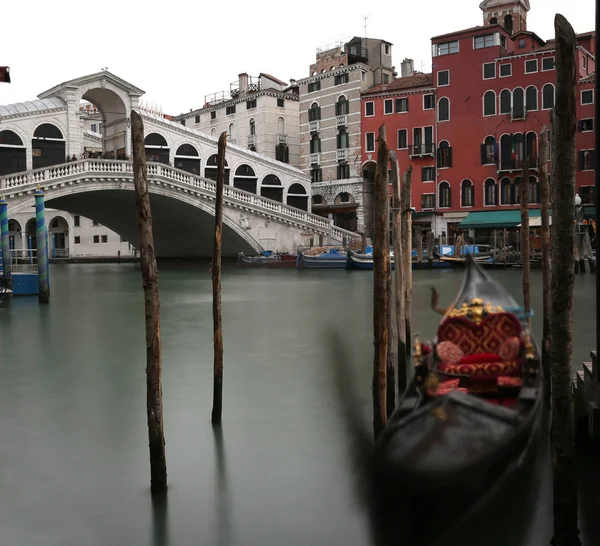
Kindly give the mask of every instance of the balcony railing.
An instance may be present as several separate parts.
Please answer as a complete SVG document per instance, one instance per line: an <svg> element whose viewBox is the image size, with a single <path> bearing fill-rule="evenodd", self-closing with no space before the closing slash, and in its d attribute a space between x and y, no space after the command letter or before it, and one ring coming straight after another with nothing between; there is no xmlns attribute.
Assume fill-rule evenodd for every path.
<svg viewBox="0 0 600 546"><path fill-rule="evenodd" d="M428 156L435 156L435 143L426 143L422 144L411 145L409 148L409 153L411 157Z"/></svg>
<svg viewBox="0 0 600 546"><path fill-rule="evenodd" d="M505 159L501 160L498 166L498 172L502 172L519 171L523 170L524 166L524 159L514 159ZM529 157L529 169L536 170L538 167L537 157L533 155Z"/></svg>
<svg viewBox="0 0 600 546"><path fill-rule="evenodd" d="M336 152L336 160L339 161L346 161L348 158L348 149L337 149Z"/></svg>
<svg viewBox="0 0 600 546"><path fill-rule="evenodd" d="M511 111L511 119L514 120L524 120L526 117L527 112L525 108L524 107L521 107L517 108L512 108Z"/></svg>
<svg viewBox="0 0 600 546"><path fill-rule="evenodd" d="M309 156L309 160L311 165L318 165L320 162L320 153L311 153Z"/></svg>
<svg viewBox="0 0 600 546"><path fill-rule="evenodd" d="M347 126L347 123L348 117L345 113L344 115L337 115L336 118L336 127L343 127Z"/></svg>
<svg viewBox="0 0 600 546"><path fill-rule="evenodd" d="M252 134L248 136L248 146L255 146L256 144L256 135L254 134Z"/></svg>
<svg viewBox="0 0 600 546"><path fill-rule="evenodd" d="M314 132L318 132L320 128L320 122L319 120L309 121L309 132L313 133Z"/></svg>
<svg viewBox="0 0 600 546"><path fill-rule="evenodd" d="M287 142L287 135L285 134L277 134L277 144L286 144Z"/></svg>

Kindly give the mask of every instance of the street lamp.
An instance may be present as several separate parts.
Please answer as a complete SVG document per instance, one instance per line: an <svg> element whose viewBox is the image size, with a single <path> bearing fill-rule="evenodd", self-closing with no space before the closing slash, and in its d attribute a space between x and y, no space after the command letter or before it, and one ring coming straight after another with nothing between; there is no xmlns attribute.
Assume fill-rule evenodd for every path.
<svg viewBox="0 0 600 546"><path fill-rule="evenodd" d="M574 197L574 206L576 207L580 206L582 202L581 198L577 192Z"/></svg>
<svg viewBox="0 0 600 546"><path fill-rule="evenodd" d="M581 205L582 204L582 200L579 194L577 192L574 197L575 221L575 229L576 233L580 233L580 225L583 219L582 216L583 209Z"/></svg>

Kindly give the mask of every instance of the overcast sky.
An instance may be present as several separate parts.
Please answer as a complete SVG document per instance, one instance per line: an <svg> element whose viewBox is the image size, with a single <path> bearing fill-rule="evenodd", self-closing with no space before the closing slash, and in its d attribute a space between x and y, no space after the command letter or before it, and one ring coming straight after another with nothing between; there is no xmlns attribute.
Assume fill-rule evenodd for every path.
<svg viewBox="0 0 600 546"><path fill-rule="evenodd" d="M368 15L366 32L369 37L386 39L394 44L393 59L398 71L403 57L414 58L416 69L431 70L430 37L482 24L482 13L478 6L481 0L438 0L420 1L400 0L381 2L314 0L291 2L268 0L243 1L173 0L164 3L123 0L105 0L95 3L66 0L30 0L26 2L1 0L1 28L0 65L10 65L13 84L0 84L0 104L32 100L40 93L64 81L95 72L106 66L114 74L146 91L145 100L162 106L164 112L174 115L201 107L206 94L228 89L241 71L256 76L263 71L286 81L307 77L318 47L356 35L365 35L363 16ZM566 16L578 33L594 29L594 0L530 0L532 8L528 17L528 29L547 39L554 37L553 17L558 12Z"/></svg>

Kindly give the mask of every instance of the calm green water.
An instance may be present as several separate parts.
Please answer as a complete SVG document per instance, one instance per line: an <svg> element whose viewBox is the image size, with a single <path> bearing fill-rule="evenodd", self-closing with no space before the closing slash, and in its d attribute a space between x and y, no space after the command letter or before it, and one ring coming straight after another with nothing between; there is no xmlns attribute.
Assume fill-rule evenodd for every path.
<svg viewBox="0 0 600 546"><path fill-rule="evenodd" d="M141 278L137 265L71 265L51 267L51 305L39 306L36 298L16 299L0 311L0 544L9 546L182 545L329 545L366 546L369 542L364 516L355 499L346 439L332 379L328 341L331 327L340 331L352 357L347 367L361 389L358 400L369 426L372 347L372 273L356 271L254 271L225 267L223 282L224 343L224 424L222 442L216 442L209 422L212 397L212 290L207 263L162 266L160 277L163 347L163 393L170 491L167 511L153 512L150 500L145 398L145 348ZM461 271L414 272L414 330L426 338L434 334L439 317L429 310L430 285L437 285L444 306L463 283ZM579 366L595 343L595 278L589 275L576 278L574 311L576 335L575 364ZM540 336L540 275L532 271L532 303L539 314L534 320L536 335ZM520 273L503 271L493 273L519 297ZM538 522L532 545L547 544L547 524Z"/></svg>

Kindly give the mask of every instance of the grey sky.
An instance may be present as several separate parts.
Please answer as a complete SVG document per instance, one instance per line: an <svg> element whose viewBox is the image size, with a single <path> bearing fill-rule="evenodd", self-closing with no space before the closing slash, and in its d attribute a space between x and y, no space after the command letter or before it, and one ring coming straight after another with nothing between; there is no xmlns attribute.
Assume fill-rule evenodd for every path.
<svg viewBox="0 0 600 546"><path fill-rule="evenodd" d="M0 105L29 100L58 83L108 67L111 72L146 91L145 100L162 106L164 112L175 115L202 106L205 94L227 89L241 71L255 76L264 71L286 81L306 77L317 47L355 35L364 35L363 16L368 15L367 36L389 40L393 45L394 63L398 70L403 57L414 58L416 69L431 70L430 36L483 24L478 0L441 0L417 1L399 0L383 3L348 0L344 2L307 0L294 2L260 0L255 2L172 0L166 3L107 0L94 4L72 0L9 2L5 0L1 7L2 41L0 64L11 66L12 85L0 84ZM566 16L577 32L594 30L594 0L532 0L527 27L545 39L553 37L553 17L558 12Z"/></svg>

